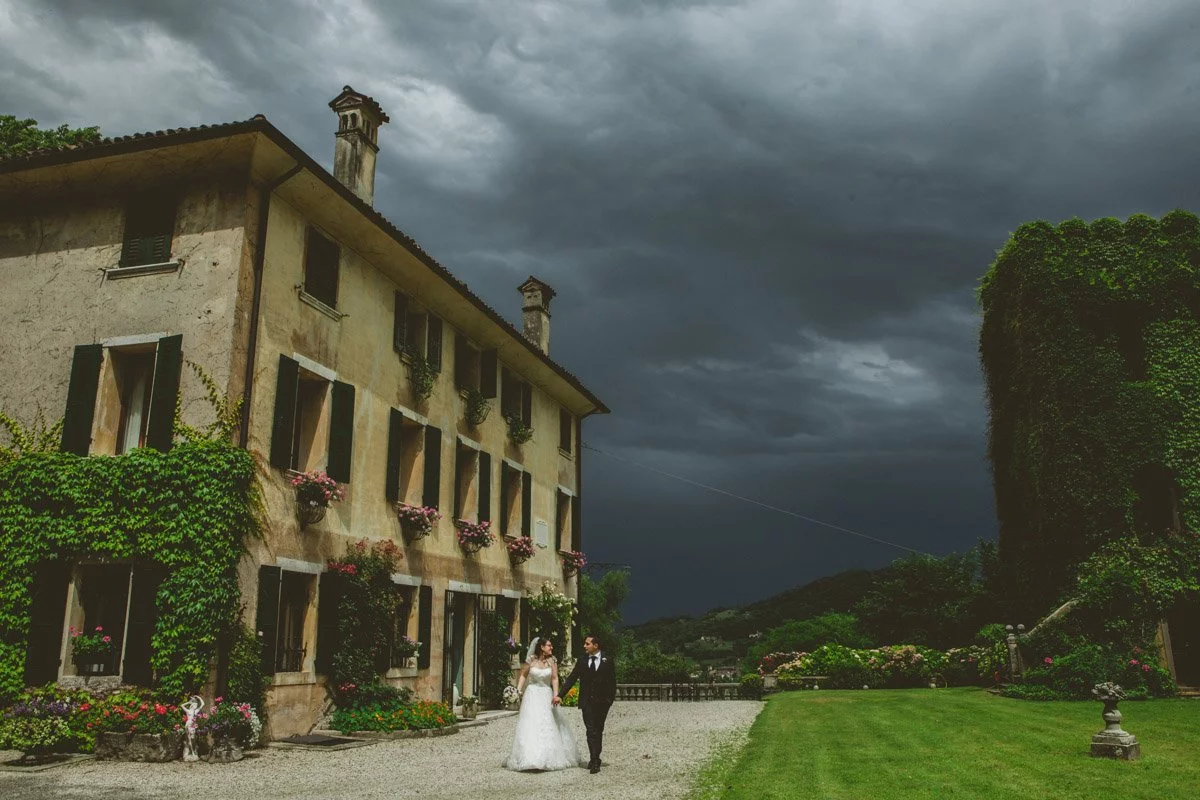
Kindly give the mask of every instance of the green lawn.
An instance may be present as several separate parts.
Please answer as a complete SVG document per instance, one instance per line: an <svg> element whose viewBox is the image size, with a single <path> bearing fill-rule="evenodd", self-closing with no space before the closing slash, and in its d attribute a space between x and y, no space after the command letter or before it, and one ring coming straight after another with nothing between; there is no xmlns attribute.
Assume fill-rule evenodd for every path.
<svg viewBox="0 0 1200 800"><path fill-rule="evenodd" d="M1100 702L1029 702L996 697L976 688L926 690L810 691L773 694L750 731L748 744L737 760L719 770L725 789L717 796L725 800L888 798L1006 798L1033 799L1106 798L1159 800L1200 796L1200 700L1180 699L1121 703L1124 728L1137 736L1144 753L1139 761L1123 762L1089 756L1090 737L1103 727Z"/></svg>

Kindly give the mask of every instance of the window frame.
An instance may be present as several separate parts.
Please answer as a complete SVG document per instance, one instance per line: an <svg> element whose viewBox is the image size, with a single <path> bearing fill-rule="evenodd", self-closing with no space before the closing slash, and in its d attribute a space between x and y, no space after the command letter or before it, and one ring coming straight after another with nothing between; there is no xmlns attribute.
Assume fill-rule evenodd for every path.
<svg viewBox="0 0 1200 800"><path fill-rule="evenodd" d="M335 239L316 226L310 223L306 228L303 262L304 277L303 290L305 294L328 308L336 310L339 295L340 279L341 246ZM313 274L320 269L332 271L332 276ZM318 253L314 252L314 241L319 242L323 252ZM325 261L318 263L314 260L325 256Z"/></svg>

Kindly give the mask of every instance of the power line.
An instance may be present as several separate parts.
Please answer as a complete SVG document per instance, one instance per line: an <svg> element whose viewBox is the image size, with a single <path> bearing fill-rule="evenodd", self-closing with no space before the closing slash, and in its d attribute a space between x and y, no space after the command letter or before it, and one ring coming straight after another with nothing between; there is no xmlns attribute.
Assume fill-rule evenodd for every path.
<svg viewBox="0 0 1200 800"><path fill-rule="evenodd" d="M640 463L627 458L602 451L586 443L580 443L583 448L632 465L642 469L744 502L814 524L908 552L920 555L928 554L910 547L885 540L831 523L820 520L705 484Z"/></svg>

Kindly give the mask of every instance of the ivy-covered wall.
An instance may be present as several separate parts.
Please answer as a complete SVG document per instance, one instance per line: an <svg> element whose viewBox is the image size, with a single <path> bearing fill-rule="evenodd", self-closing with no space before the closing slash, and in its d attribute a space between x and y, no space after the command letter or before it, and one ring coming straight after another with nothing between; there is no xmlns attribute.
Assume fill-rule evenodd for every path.
<svg viewBox="0 0 1200 800"><path fill-rule="evenodd" d="M1127 219L1069 220L1055 226L1041 221L1024 224L1010 238L982 281L979 296L984 315L979 345L990 411L989 446L1000 531L1000 556L1010 573L1021 610L1038 615L1068 592L1075 567L1101 543L1126 534L1162 531L1178 526L1200 531L1200 220L1191 213L1175 210L1159 220L1140 214Z"/></svg>
<svg viewBox="0 0 1200 800"><path fill-rule="evenodd" d="M258 491L251 454L225 442L204 440L178 444L165 453L144 447L116 457L84 457L63 453L30 453L0 465L0 697L17 693L23 686L23 676L30 626L31 592L38 565L44 561L74 562L83 559L108 559L162 565L167 573L155 597L159 616L151 641L151 662L157 685L164 693L180 695L197 690L208 677L219 634L235 622L241 600L236 571L247 537L257 532Z"/></svg>

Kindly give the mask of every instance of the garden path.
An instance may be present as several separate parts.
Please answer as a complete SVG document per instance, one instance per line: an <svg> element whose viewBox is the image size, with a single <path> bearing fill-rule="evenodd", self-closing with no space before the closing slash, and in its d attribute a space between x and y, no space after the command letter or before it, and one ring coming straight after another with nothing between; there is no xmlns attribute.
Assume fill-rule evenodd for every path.
<svg viewBox="0 0 1200 800"><path fill-rule="evenodd" d="M444 737L385 741L365 747L329 752L271 746L238 763L226 765L172 763L163 765L88 761L32 774L0 772L0 796L10 800L43 800L50 797L107 800L218 798L225 800L372 800L376 798L421 798L425 800L458 800L469 797L486 797L490 800L527 800L535 796L586 797L590 800L671 800L684 797L711 750L714 735L749 726L763 705L754 701L713 701L709 702L621 702L612 707L605 736L604 767L597 776L582 768L543 774L512 773L501 768L512 741L516 717L506 717ZM569 710L582 748L585 733L579 713ZM17 754L2 753L0 761Z"/></svg>

